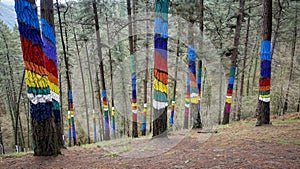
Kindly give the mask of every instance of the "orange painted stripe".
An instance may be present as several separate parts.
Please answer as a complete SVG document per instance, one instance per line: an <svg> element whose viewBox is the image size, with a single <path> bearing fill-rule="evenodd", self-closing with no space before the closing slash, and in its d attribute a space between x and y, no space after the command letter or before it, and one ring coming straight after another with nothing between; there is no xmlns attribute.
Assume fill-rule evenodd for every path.
<svg viewBox="0 0 300 169"><path fill-rule="evenodd" d="M269 91L270 90L270 86L260 86L259 89L260 93L261 92Z"/></svg>
<svg viewBox="0 0 300 169"><path fill-rule="evenodd" d="M156 79L164 84L168 84L168 75L166 73L162 72L159 71L155 69L154 72L154 76Z"/></svg>

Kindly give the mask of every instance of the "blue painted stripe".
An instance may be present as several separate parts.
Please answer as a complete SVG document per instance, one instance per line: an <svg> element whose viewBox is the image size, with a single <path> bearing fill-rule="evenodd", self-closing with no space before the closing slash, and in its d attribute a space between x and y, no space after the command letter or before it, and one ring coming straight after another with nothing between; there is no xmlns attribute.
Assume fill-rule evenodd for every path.
<svg viewBox="0 0 300 169"><path fill-rule="evenodd" d="M43 44L42 40L40 36L40 31L36 29L33 29L29 26L23 23L19 22L18 21L20 35L25 38L31 41L31 42L40 46L44 45Z"/></svg>
<svg viewBox="0 0 300 169"><path fill-rule="evenodd" d="M155 17L154 20L154 31L156 34L160 34L161 36L162 37L166 39L167 37L168 39L168 22L163 21L163 19L159 17Z"/></svg>
<svg viewBox="0 0 300 169"><path fill-rule="evenodd" d="M189 60L188 64L189 70L192 74L196 75L196 70L195 65L196 67L195 62L196 61L193 61Z"/></svg>
<svg viewBox="0 0 300 169"><path fill-rule="evenodd" d="M38 19L37 10L37 8L34 8L30 3L25 0L15 0L15 9L17 16L19 22L22 22L38 30L40 30Z"/></svg>
<svg viewBox="0 0 300 169"><path fill-rule="evenodd" d="M190 60L194 62L195 62L196 58L195 56L195 52L193 46L192 45L188 45L188 60Z"/></svg>
<svg viewBox="0 0 300 169"><path fill-rule="evenodd" d="M52 103L50 102L45 103L41 103L33 104L31 101L30 104L30 110L31 118L38 122L42 122L46 120L50 117L51 117L52 113Z"/></svg>
<svg viewBox="0 0 300 169"><path fill-rule="evenodd" d="M154 37L154 43L155 51L160 53L160 54L163 58L167 60L167 41L161 37L160 37L156 35Z"/></svg>
<svg viewBox="0 0 300 169"><path fill-rule="evenodd" d="M102 90L102 97L107 97L106 90Z"/></svg>
<svg viewBox="0 0 300 169"><path fill-rule="evenodd" d="M105 127L104 128L105 131L109 131L109 121L108 116L104 118Z"/></svg>
<svg viewBox="0 0 300 169"><path fill-rule="evenodd" d="M234 83L235 78L233 77L229 77L229 82L227 83L231 84L235 84Z"/></svg>
<svg viewBox="0 0 300 169"><path fill-rule="evenodd" d="M72 90L69 90L68 95L69 93L69 100L72 100Z"/></svg>
<svg viewBox="0 0 300 169"><path fill-rule="evenodd" d="M55 63L56 67L58 67L57 63L56 48L52 43L48 41L48 39L43 36L42 35L42 40L44 44L43 47L43 51L48 58L50 59Z"/></svg>
<svg viewBox="0 0 300 169"><path fill-rule="evenodd" d="M271 62L266 60L263 60L261 63L261 69L260 74L261 78L267 78L271 76Z"/></svg>
<svg viewBox="0 0 300 169"><path fill-rule="evenodd" d="M77 139L76 138L76 135L75 124L72 124L72 130L73 138ZM74 117L73 116L73 118L74 118Z"/></svg>
<svg viewBox="0 0 300 169"><path fill-rule="evenodd" d="M271 50L270 52L271 41L266 40L262 40L261 45L260 58L263 60L271 61Z"/></svg>
<svg viewBox="0 0 300 169"><path fill-rule="evenodd" d="M48 23L46 19L42 18L41 17L42 31L43 35L48 39L55 45L56 44L55 35L53 31L53 30L52 26Z"/></svg>

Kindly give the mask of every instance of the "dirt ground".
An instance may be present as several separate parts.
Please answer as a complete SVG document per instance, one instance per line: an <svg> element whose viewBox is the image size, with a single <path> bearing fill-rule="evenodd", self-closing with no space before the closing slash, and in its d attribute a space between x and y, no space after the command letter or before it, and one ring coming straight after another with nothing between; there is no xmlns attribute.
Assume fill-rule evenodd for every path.
<svg viewBox="0 0 300 169"><path fill-rule="evenodd" d="M0 156L0 169L10 168L14 169L19 168L31 168L35 169L52 168L58 169L91 168L296 168L300 169L300 113L293 113L283 120L278 117L272 117L272 125L258 127L254 127L255 123L255 119L248 121L235 122L218 128L218 133L197 133L201 130L192 130L186 135L178 133L164 138L148 138L117 140L109 142L87 146L73 147L62 150L62 155L55 157L34 157L32 153L22 156Z"/></svg>

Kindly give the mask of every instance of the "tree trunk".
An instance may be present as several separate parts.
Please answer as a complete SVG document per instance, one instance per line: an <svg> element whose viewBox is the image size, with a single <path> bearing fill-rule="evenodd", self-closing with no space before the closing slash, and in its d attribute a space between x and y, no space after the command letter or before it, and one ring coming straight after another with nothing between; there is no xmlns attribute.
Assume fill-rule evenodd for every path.
<svg viewBox="0 0 300 169"><path fill-rule="evenodd" d="M106 91L105 81L104 72L104 68L102 54L101 38L100 33L98 17L97 8L97 4L96 0L94 0L93 3L93 8L95 24L96 37L97 41L97 45L98 49L97 48L100 65L101 81L102 93L103 108L104 114L104 140L108 140L110 139L109 124L109 120L108 113L109 115L108 105L108 101Z"/></svg>
<svg viewBox="0 0 300 169"><path fill-rule="evenodd" d="M184 117L184 121L183 123L184 129L188 129L189 127L189 114L190 110L189 112L190 102L190 79L189 72L187 72L187 76L185 77L187 77L186 86L186 93L185 102Z"/></svg>
<svg viewBox="0 0 300 169"><path fill-rule="evenodd" d="M145 136L146 134L147 116L147 90L148 76L149 72L148 72L149 48L149 22L150 21L146 20L146 57L146 64L144 82L144 105L142 121L142 125L141 129L142 133L142 136ZM149 16L149 5L147 1L146 3L146 13L147 19Z"/></svg>
<svg viewBox="0 0 300 169"><path fill-rule="evenodd" d="M244 59L243 59L241 76L240 89L239 99L238 103L237 118L236 120L239 121L241 116L242 105L243 103L242 104L243 98L244 84L245 72L247 59L248 45L249 36L250 24L250 16L248 16L247 23L246 34L246 38L244 46ZM251 9L249 7L249 13L251 13Z"/></svg>
<svg viewBox="0 0 300 169"><path fill-rule="evenodd" d="M244 0L240 0L239 3L240 9L239 7L239 12L237 16L236 31L235 30L234 42L234 46L231 59L230 76L229 81L228 79L228 84L226 100L224 111L224 114L222 124L229 124L230 110L232 99L232 92L234 84L235 72L237 65L238 51L239 41L242 24L244 9L245 2Z"/></svg>
<svg viewBox="0 0 300 169"><path fill-rule="evenodd" d="M271 44L272 22L272 0L263 0L263 11L262 38L261 51L260 55L261 61L261 66L260 70L261 70L259 82L259 95L257 111L257 121L256 125L259 126L265 124L269 124L270 122L270 93L271 69L271 65L270 48Z"/></svg>
<svg viewBox="0 0 300 169"><path fill-rule="evenodd" d="M283 110L283 113L284 115L288 108L288 99L290 87L292 79L293 72L294 66L294 60L296 47L297 37L297 6L295 6L295 12L294 33L292 44L291 56L290 67L289 78L288 83L287 90L285 98Z"/></svg>
<svg viewBox="0 0 300 169"><path fill-rule="evenodd" d="M5 154L5 151L3 143L2 136L1 125L0 127L0 146L1 154Z"/></svg>
<svg viewBox="0 0 300 169"><path fill-rule="evenodd" d="M75 42L76 49L79 63L81 78L83 91L84 99L84 104L86 116L87 130L88 144L90 144L91 143L90 138L90 133L89 116L88 107L87 103L87 99L85 87L85 82L82 63L81 58L80 51L79 49L76 33L74 25L72 28L73 30L73 34Z"/></svg>
<svg viewBox="0 0 300 169"><path fill-rule="evenodd" d="M137 106L136 87L136 72L135 57L133 40L132 23L131 9L130 0L127 0L127 8L128 20L129 24L128 25L128 31L129 35L128 39L129 41L130 59L131 80L132 86L132 137L138 137L137 122Z"/></svg>
<svg viewBox="0 0 300 169"><path fill-rule="evenodd" d="M61 39L61 41L63 49L63 56L66 69L67 90L68 92L67 97L68 95L68 136L69 142L68 140L68 145L71 146L71 115L70 115L73 110L72 98L70 98L70 93L72 93L72 89L70 77L70 73L68 60L67 55L66 48L64 40L62 28L62 24L60 12L58 1L59 0L56 0L57 10L58 11L59 27ZM65 26L65 30L66 40L67 42L67 30ZM76 144L76 137L73 137L74 145ZM67 9L64 13L64 17L66 13L68 9L68 8ZM75 133L76 133L75 129L75 125L74 123L74 129ZM65 20L65 17L64 18Z"/></svg>
<svg viewBox="0 0 300 169"><path fill-rule="evenodd" d="M154 41L154 82L153 80L154 86L154 99L153 106L154 110L153 133L153 137L158 136L162 134L166 135L165 131L167 130L167 111L168 105L167 107L168 99L168 72L167 51L168 33L168 29L161 29L163 28L167 28L168 22L168 0L157 1L156 2L155 14L156 12L154 27L155 32Z"/></svg>
<svg viewBox="0 0 300 169"><path fill-rule="evenodd" d="M52 103L49 86L47 72L37 69L31 65L36 65L44 69L41 70L49 70L49 65L47 61L45 64L46 58L43 58L43 54L44 54L42 49L43 45L42 39L40 35L40 31L38 18L37 14L35 0L30 0L26 1L24 0L20 0L15 2L15 8L17 15L22 49L23 53L23 58L26 71L25 71L27 79L26 80L28 97L30 101L31 112L32 120L33 134L34 148L34 155L41 156L49 156L56 155L60 154L60 145L59 145L52 110ZM27 22L24 22L25 17ZM30 34L30 36L26 35Z"/></svg>
<svg viewBox="0 0 300 169"><path fill-rule="evenodd" d="M53 4L53 0L45 0L40 2L41 8L41 15L42 31L43 49L44 52L46 57L47 57L45 62L46 68L48 71L49 85L52 97L52 111L54 116L56 128L58 143L60 147L64 147L63 134L62 130L63 126L61 124L61 117L60 106L59 101L60 103L60 99L58 84L58 64L57 60L55 42L56 44L55 36L54 19Z"/></svg>

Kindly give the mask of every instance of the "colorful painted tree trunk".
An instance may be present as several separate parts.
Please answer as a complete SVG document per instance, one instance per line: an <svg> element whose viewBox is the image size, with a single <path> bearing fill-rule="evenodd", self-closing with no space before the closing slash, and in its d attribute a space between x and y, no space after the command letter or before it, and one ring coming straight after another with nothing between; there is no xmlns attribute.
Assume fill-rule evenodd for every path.
<svg viewBox="0 0 300 169"><path fill-rule="evenodd" d="M103 108L104 120L104 135L103 139L105 140L109 140L110 139L109 124L109 119L108 115L109 111L108 110L108 106L106 90L104 72L104 68L102 54L101 38L99 22L98 17L97 8L97 4L96 0L94 0L93 3L93 9L95 24L95 28L97 43L97 53L99 60L100 63L99 64L101 76L102 95Z"/></svg>
<svg viewBox="0 0 300 169"><path fill-rule="evenodd" d="M189 122L188 124L189 118L189 114L190 98L190 77L188 72L187 74L186 89L185 105L184 114L184 129L188 129L189 128L188 126Z"/></svg>
<svg viewBox="0 0 300 169"><path fill-rule="evenodd" d="M202 62L200 59L198 62L197 80L198 96L198 110L197 114L195 118L196 118L194 122L194 126L192 127L197 128L202 128L201 115L200 117L201 105L201 84L202 68Z"/></svg>
<svg viewBox="0 0 300 169"><path fill-rule="evenodd" d="M174 84L173 91L173 93L171 109L170 121L170 125L171 127L174 123L175 106L176 102L176 95L177 79L178 64L179 56L180 41L178 38L177 43L176 59L175 68ZM180 34L180 29L179 27L178 30L178 37ZM180 28L180 23L179 22L179 26Z"/></svg>
<svg viewBox="0 0 300 169"><path fill-rule="evenodd" d="M154 46L155 50L154 55L154 81L153 79L154 87L154 97L153 106L154 110L153 131L153 136L157 136L165 132L167 128L167 124L168 90L168 74L167 53L168 31L168 0L156 0L155 8L154 31L155 31L154 42Z"/></svg>
<svg viewBox="0 0 300 169"><path fill-rule="evenodd" d="M136 85L136 74L135 59L133 39L132 22L131 9L131 5L130 0L127 0L127 9L128 19L129 25L128 23L128 28L129 38L128 36L130 55L130 65L131 77L132 95L132 102L131 100L132 108L132 137L138 137L137 120L137 104Z"/></svg>
<svg viewBox="0 0 300 169"><path fill-rule="evenodd" d="M190 43L188 46L188 63L189 69L190 75L189 73L190 79L190 107L191 121L194 129L197 125L197 120L196 122L198 111L198 91L196 80L196 58L194 49L192 45Z"/></svg>
<svg viewBox="0 0 300 169"><path fill-rule="evenodd" d="M43 47L43 51L46 57L44 63L48 72L48 75L50 91L52 100L52 110L54 115L57 135L59 144L63 147L64 145L62 129L61 123L61 119L60 104L59 105L60 98L58 84L58 65L56 53L56 44L54 24L53 5L53 0L43 0L45 1L41 1L41 15L42 39L44 44Z"/></svg>
<svg viewBox="0 0 300 169"><path fill-rule="evenodd" d="M260 69L259 90L259 95L257 111L257 121L256 125L259 126L265 124L269 124L270 122L270 99L271 77L271 59L270 54L271 56L270 48L271 44L272 26L272 0L263 0L263 13L262 38L260 55L261 65Z"/></svg>
<svg viewBox="0 0 300 169"><path fill-rule="evenodd" d="M33 140L35 148L34 151L34 155L43 156L56 155L60 153L60 145L58 144L53 114L52 109L52 97L49 85L50 83L48 76L50 70L55 69L55 64L49 65L47 64L49 60L45 53L43 51L43 42L41 36L37 12L36 5L34 0L15 0L15 8L19 29L25 69L25 76L27 88L27 93L30 103L30 112L32 120L32 124Z"/></svg>
<svg viewBox="0 0 300 169"><path fill-rule="evenodd" d="M223 124L228 124L229 122L229 117L232 100L232 96L234 83L235 77L234 79L236 67L235 66L231 66L230 69L230 76L228 82L227 92L225 104L224 113L224 117L222 123Z"/></svg>
<svg viewBox="0 0 300 169"><path fill-rule="evenodd" d="M71 130L72 131L72 135L69 136L73 138L73 144L76 145L76 132L75 123L74 114L73 103L73 99L72 90L69 90L69 94L68 92L69 98L69 104L68 119L71 119L67 121L69 122L68 126L68 129L71 134Z"/></svg>

